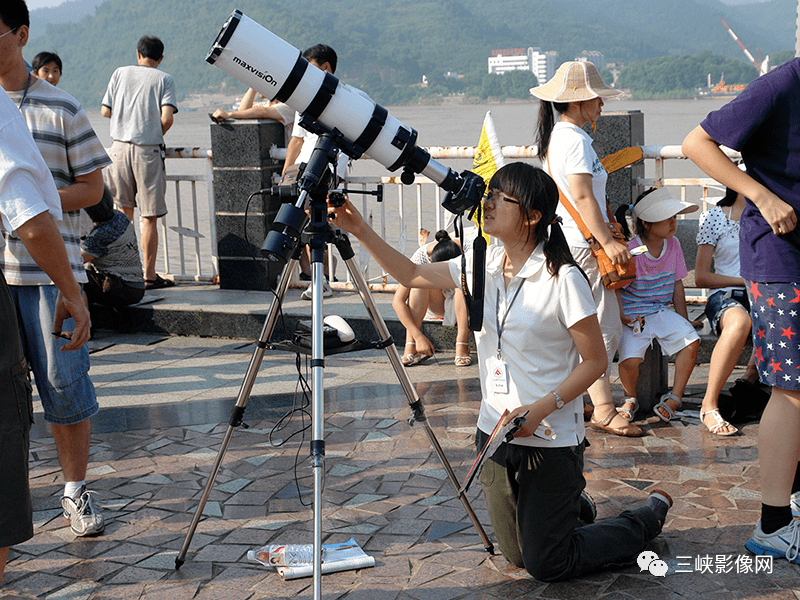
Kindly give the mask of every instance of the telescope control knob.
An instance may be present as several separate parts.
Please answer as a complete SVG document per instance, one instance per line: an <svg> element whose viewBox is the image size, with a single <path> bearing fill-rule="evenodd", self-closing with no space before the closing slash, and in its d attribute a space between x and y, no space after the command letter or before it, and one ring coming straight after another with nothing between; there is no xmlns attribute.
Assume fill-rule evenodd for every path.
<svg viewBox="0 0 800 600"><path fill-rule="evenodd" d="M402 183L406 185L410 185L414 183L415 175L414 171L408 170L404 170L402 173L400 178Z"/></svg>

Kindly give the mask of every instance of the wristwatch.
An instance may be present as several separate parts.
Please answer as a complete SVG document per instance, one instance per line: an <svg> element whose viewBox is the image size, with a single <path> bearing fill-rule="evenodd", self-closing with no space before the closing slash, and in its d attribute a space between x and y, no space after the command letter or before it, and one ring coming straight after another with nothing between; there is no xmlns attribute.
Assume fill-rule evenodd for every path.
<svg viewBox="0 0 800 600"><path fill-rule="evenodd" d="M565 405L565 401L563 399L555 390L551 390L551 394L555 397L556 403L556 407L557 409L561 409Z"/></svg>

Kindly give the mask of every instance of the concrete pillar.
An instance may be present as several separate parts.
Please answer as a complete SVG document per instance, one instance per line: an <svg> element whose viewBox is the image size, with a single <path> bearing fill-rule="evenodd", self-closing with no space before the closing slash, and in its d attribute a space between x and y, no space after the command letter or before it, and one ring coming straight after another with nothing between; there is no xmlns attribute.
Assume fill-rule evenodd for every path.
<svg viewBox="0 0 800 600"><path fill-rule="evenodd" d="M220 288L225 289L268 290L265 272L273 286L280 272L275 265L261 256L260 249L279 206L269 195L257 195L250 204L245 224L245 210L247 201L252 192L273 186L273 174L280 174L283 163L270 158L269 151L272 145L284 147L284 126L272 120L243 120L211 125L212 161L216 214L215 214L219 260ZM245 242L245 226L248 230Z"/></svg>
<svg viewBox="0 0 800 600"><path fill-rule="evenodd" d="M592 132L591 125L584 128L594 141L593 146L599 157L603 157L630 146L644 146L644 114L638 110L614 112L614 111L603 112L597 122L596 130ZM610 174L606 188L608 202L613 212L622 203L631 203L641 192L640 186L636 183L636 179L644 177L644 163L640 162ZM613 100L605 106L613 108Z"/></svg>

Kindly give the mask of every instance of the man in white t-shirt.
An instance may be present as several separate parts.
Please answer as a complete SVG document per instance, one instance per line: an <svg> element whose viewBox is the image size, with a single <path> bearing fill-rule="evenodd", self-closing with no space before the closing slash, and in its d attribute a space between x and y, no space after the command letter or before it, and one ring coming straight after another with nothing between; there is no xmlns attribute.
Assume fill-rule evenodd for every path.
<svg viewBox="0 0 800 600"><path fill-rule="evenodd" d="M50 277L59 290L52 331L60 336L64 317L74 316L75 328L63 349L72 350L83 346L89 338L89 314L81 298L81 288L73 276L62 237L54 221L62 216L61 201L53 180L20 112L4 91L0 90L0 217L3 229L20 239L36 262ZM29 434L33 409L26 362L24 357L14 302L0 269L0 367L0 401L3 405L0 422L0 470L3 474L3 485L0 491L0 582L3 575L9 548L33 537L32 506L28 481ZM0 35L11 30L0 20ZM0 236L0 250L5 243ZM26 393L5 393L14 390Z"/></svg>
<svg viewBox="0 0 800 600"><path fill-rule="evenodd" d="M166 200L166 179L163 135L172 127L174 113L178 112L174 82L171 76L157 69L163 59L164 44L156 36L143 36L137 44L137 65L120 67L113 73L102 101L101 114L111 120L110 132L113 142L110 153L113 165L106 171L106 183L117 201L119 209L133 222L134 207L139 206L144 277L146 290L174 286L174 281L165 279L156 273L155 266L158 247L157 219L167 214Z"/></svg>

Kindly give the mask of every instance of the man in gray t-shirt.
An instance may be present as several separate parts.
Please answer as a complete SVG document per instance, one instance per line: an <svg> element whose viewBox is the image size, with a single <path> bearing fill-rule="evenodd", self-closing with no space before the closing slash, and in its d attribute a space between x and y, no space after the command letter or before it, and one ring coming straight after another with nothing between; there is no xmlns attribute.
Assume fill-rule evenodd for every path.
<svg viewBox="0 0 800 600"><path fill-rule="evenodd" d="M101 114L111 119L110 131L113 142L110 154L112 165L106 170L106 183L117 200L118 208L132 221L135 206L139 206L145 289L156 289L174 285L173 281L164 279L155 272L155 265L158 247L157 219L167 213L163 134L172 126L174 113L178 112L173 78L157 68L163 59L163 43L157 37L145 36L139 40L137 48L137 65L120 67L113 73L102 101Z"/></svg>

